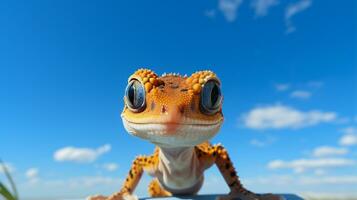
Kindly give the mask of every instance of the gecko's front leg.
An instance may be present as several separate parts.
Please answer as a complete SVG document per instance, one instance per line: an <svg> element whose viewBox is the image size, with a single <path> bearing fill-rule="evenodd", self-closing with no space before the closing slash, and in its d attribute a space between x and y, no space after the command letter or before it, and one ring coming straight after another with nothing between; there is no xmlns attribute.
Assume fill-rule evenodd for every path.
<svg viewBox="0 0 357 200"><path fill-rule="evenodd" d="M258 195L244 188L239 179L239 178L226 150L222 145L216 145L212 146L201 147L197 149L199 151L198 154L201 161L203 163L207 162L208 164L215 163L225 180L230 189L230 193L227 195L218 197L218 199L231 200L231 199L248 200L280 200L280 197L275 195L270 194L262 195Z"/></svg>
<svg viewBox="0 0 357 200"><path fill-rule="evenodd" d="M151 160L149 159L152 159L152 156L138 156L133 162L133 163L125 181L120 191L111 195L111 196L107 197L99 195L95 196L88 197L87 200L136 200L138 199L133 193L143 173L145 167L149 164L153 164Z"/></svg>

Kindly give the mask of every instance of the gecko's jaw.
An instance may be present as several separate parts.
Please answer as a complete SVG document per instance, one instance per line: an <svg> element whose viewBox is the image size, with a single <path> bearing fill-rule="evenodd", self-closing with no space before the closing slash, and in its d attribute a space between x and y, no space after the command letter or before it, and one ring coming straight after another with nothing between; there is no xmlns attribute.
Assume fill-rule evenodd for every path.
<svg viewBox="0 0 357 200"><path fill-rule="evenodd" d="M194 120L187 120L183 123L174 123L170 122L158 123L157 122L153 123L148 122L144 123L138 123L129 121L124 118L122 118L125 129L131 134L150 141L155 144L162 146L178 147L179 146L194 146L210 139L218 132L222 124L223 120L212 122Z"/></svg>

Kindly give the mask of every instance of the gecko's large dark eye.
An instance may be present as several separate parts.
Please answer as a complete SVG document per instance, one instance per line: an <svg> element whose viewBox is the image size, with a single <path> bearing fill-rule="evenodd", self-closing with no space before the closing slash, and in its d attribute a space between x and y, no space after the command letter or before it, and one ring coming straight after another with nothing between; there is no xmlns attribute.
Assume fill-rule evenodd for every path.
<svg viewBox="0 0 357 200"><path fill-rule="evenodd" d="M135 79L130 81L126 88L125 95L125 102L127 106L131 111L136 112L138 112L143 111L146 105L145 100L145 89L143 85L137 80Z"/></svg>
<svg viewBox="0 0 357 200"><path fill-rule="evenodd" d="M200 106L201 112L206 113L204 114L212 115L216 113L220 110L222 99L221 91L220 86L218 82L214 80L208 80L204 85L202 89L201 94Z"/></svg>

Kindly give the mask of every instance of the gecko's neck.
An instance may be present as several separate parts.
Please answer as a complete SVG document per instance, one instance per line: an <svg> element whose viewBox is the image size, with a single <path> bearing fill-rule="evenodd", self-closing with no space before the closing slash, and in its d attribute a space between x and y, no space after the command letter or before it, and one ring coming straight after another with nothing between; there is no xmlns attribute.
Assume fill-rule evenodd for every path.
<svg viewBox="0 0 357 200"><path fill-rule="evenodd" d="M169 162L179 161L183 162L184 161L191 161L191 160L194 155L194 147L159 147L160 151L160 159L163 159L163 161L171 161Z"/></svg>
<svg viewBox="0 0 357 200"><path fill-rule="evenodd" d="M199 164L199 160L197 159L194 147L180 147L170 148L160 147L158 168L162 176L158 178L163 187L176 194L183 194L188 193L197 192L201 186L203 181L203 173L202 169Z"/></svg>

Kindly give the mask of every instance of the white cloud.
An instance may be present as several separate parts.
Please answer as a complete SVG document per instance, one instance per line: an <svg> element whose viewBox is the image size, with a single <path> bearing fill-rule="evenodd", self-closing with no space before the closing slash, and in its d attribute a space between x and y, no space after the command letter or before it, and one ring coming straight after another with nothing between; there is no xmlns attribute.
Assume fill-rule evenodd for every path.
<svg viewBox="0 0 357 200"><path fill-rule="evenodd" d="M328 176L316 178L314 177L303 177L300 181L301 184L307 184L311 185L320 184L357 184L357 176L353 176L349 175L350 176Z"/></svg>
<svg viewBox="0 0 357 200"><path fill-rule="evenodd" d="M340 145L347 146L357 145L357 128L353 127L348 127L342 130L342 131L344 134L339 141Z"/></svg>
<svg viewBox="0 0 357 200"><path fill-rule="evenodd" d="M265 146L267 144L265 142L257 139L252 139L250 142L250 144L254 146L261 147Z"/></svg>
<svg viewBox="0 0 357 200"><path fill-rule="evenodd" d="M274 170L279 169L291 169L295 171L295 172L299 172L304 171L310 169L315 169L341 167L351 166L355 165L355 161L350 159L336 158L320 158L318 159L300 159L289 161L278 160L274 160L268 163L267 167L270 169Z"/></svg>
<svg viewBox="0 0 357 200"><path fill-rule="evenodd" d="M346 146L348 146L357 145L357 135L349 134L345 135L340 139L340 144Z"/></svg>
<svg viewBox="0 0 357 200"><path fill-rule="evenodd" d="M25 174L25 176L29 179L35 178L38 177L39 171L37 168L31 168L27 170Z"/></svg>
<svg viewBox="0 0 357 200"><path fill-rule="evenodd" d="M266 16L268 13L268 11L270 8L279 4L278 0L254 0L252 3L252 7L253 7L255 11L255 15L258 16Z"/></svg>
<svg viewBox="0 0 357 200"><path fill-rule="evenodd" d="M285 13L285 21L287 28L286 32L289 33L294 32L296 29L296 27L292 24L291 19L292 17L301 12L305 10L311 6L312 2L311 0L300 0L300 1L290 5L286 8Z"/></svg>
<svg viewBox="0 0 357 200"><path fill-rule="evenodd" d="M325 175L326 174L326 170L322 169L316 169L314 172L314 174L318 176Z"/></svg>
<svg viewBox="0 0 357 200"><path fill-rule="evenodd" d="M297 91L293 91L290 96L293 98L303 99L307 99L311 97L311 93L307 91L299 90L295 90Z"/></svg>
<svg viewBox="0 0 357 200"><path fill-rule="evenodd" d="M294 183L294 177L293 177L289 175L269 175L271 176L256 177L252 177L245 180L244 184L249 185L264 185L265 187L268 186L272 185L277 186L284 186L289 184Z"/></svg>
<svg viewBox="0 0 357 200"><path fill-rule="evenodd" d="M313 154L315 157L332 156L340 155L344 155L348 153L348 149L344 148L339 148L327 146L321 146L319 147L318 147L313 150Z"/></svg>
<svg viewBox="0 0 357 200"><path fill-rule="evenodd" d="M113 177L109 177L97 175L98 176L86 176L72 177L64 179L39 179L36 184L32 184L31 182L27 182L23 184L19 184L19 189L26 190L31 189L30 195L35 191L40 192L40 194L46 193L51 196L55 199L62 194L72 193L74 192L78 194L83 192L94 195L98 192L93 192L93 190L98 190L97 188L103 189L103 187L112 187L111 192L114 192L117 187L120 187L122 179ZM51 189L54 192L48 193ZM77 195L77 198L72 199L79 199ZM76 196L71 196L74 197Z"/></svg>
<svg viewBox="0 0 357 200"><path fill-rule="evenodd" d="M243 1L244 0L219 0L219 9L223 14L225 17L227 21L232 22L236 20L237 13L238 9Z"/></svg>
<svg viewBox="0 0 357 200"><path fill-rule="evenodd" d="M306 112L295 109L294 108L282 105L275 105L271 106L257 107L247 113L243 115L243 121L245 126L249 128L256 129L270 129L293 128L300 128L314 125L325 122L330 122L336 120L336 113L332 112L324 112L317 110L306 111Z"/></svg>
<svg viewBox="0 0 357 200"><path fill-rule="evenodd" d="M42 178L35 184L31 184L28 182L18 182L18 188L21 193L21 197L24 199L48 200L49 199L86 199L87 196L98 194L109 195L119 190L126 176L120 177L107 176L97 175L91 176L77 176L65 178L64 177L51 179ZM135 194L141 197L147 196L147 187L152 179L152 178L145 174L144 174L140 180L140 184L138 186L135 190Z"/></svg>
<svg viewBox="0 0 357 200"><path fill-rule="evenodd" d="M260 139L252 139L250 142L251 145L258 147L263 147L271 144L275 142L276 140L275 138L269 137L268 138L259 140Z"/></svg>
<svg viewBox="0 0 357 200"><path fill-rule="evenodd" d="M58 150L54 153L54 159L57 161L61 162L68 161L80 163L89 163L94 161L100 156L105 153L109 152L111 149L111 145L107 144L95 149L85 148L69 147L65 147Z"/></svg>
<svg viewBox="0 0 357 200"><path fill-rule="evenodd" d="M39 180L39 170L36 168L31 168L27 170L25 174L26 178L28 179L29 183L32 183L33 184L38 182Z"/></svg>
<svg viewBox="0 0 357 200"><path fill-rule="evenodd" d="M338 124L349 124L351 120L351 119L347 117L341 117L335 122Z"/></svg>
<svg viewBox="0 0 357 200"><path fill-rule="evenodd" d="M291 174L274 174L263 176L251 177L247 179L243 180L243 184L254 191L260 191L276 193L286 193L287 190L290 193L294 193L306 199L342 200L346 200L348 199L353 200L357 199L356 183L355 181L357 176L353 174L333 175L329 173L324 175L315 175L311 174L307 175Z"/></svg>
<svg viewBox="0 0 357 200"><path fill-rule="evenodd" d="M116 178L100 176L90 176L86 177L80 177L72 178L65 182L72 188L84 187L87 188L93 187L99 185L115 185L119 186L120 185L120 181Z"/></svg>
<svg viewBox="0 0 357 200"><path fill-rule="evenodd" d="M10 163L3 163L3 165L0 165L0 174L3 174L4 172L4 168L3 167L5 166L8 172L11 173L15 172L15 167Z"/></svg>
<svg viewBox="0 0 357 200"><path fill-rule="evenodd" d="M283 186L288 185L295 185L293 186L302 185L325 185L330 184L334 185L341 184L357 184L357 176L351 175L346 175L336 176L326 175L322 176L322 175L315 176L311 175L312 176L300 175L273 175L271 176L261 177L255 178L251 178L246 181L249 185L260 184L267 186L267 184L279 185Z"/></svg>
<svg viewBox="0 0 357 200"><path fill-rule="evenodd" d="M336 200L353 200L357 199L357 194L355 191L351 191L345 192L347 191L342 192L338 192L329 190L330 191L324 192L305 192L301 193L301 196L305 199L311 199Z"/></svg>
<svg viewBox="0 0 357 200"><path fill-rule="evenodd" d="M357 145L357 135L349 134L345 135L340 139L340 144L346 146L348 146Z"/></svg>
<svg viewBox="0 0 357 200"><path fill-rule="evenodd" d="M285 91L289 89L290 87L290 85L288 84L276 84L275 87L277 91Z"/></svg>
<svg viewBox="0 0 357 200"><path fill-rule="evenodd" d="M355 127L351 127L353 126L342 129L342 132L345 134L357 134L357 128Z"/></svg>
<svg viewBox="0 0 357 200"><path fill-rule="evenodd" d="M115 163L105 163L107 164L103 164L102 167L104 169L111 172L117 170L118 169L118 165Z"/></svg>

